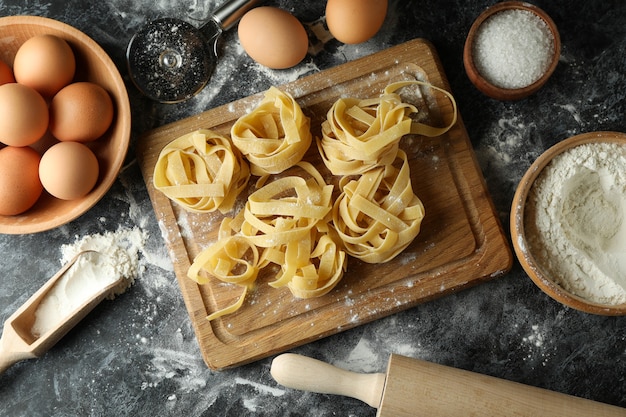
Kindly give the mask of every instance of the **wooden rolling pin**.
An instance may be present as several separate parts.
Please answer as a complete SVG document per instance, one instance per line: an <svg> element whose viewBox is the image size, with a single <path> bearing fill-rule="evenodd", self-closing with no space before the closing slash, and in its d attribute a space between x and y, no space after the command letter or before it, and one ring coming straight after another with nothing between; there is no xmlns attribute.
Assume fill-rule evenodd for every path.
<svg viewBox="0 0 626 417"><path fill-rule="evenodd" d="M561 417L626 417L626 409L472 372L392 354L390 358L386 374L360 374L344 370L315 359L288 353L276 357L272 362L271 373L275 380L286 387L321 393L343 395L359 399L378 409L377 417L453 416L502 417L536 417L540 416Z"/></svg>

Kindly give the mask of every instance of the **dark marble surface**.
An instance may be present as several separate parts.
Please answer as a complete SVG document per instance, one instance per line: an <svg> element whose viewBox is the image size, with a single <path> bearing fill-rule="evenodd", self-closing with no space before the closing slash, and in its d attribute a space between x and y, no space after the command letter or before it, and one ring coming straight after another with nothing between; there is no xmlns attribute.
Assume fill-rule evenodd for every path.
<svg viewBox="0 0 626 417"><path fill-rule="evenodd" d="M134 141L146 130L208 109L417 37L429 39L436 46L506 232L514 189L527 167L550 145L579 133L602 130L626 131L626 3L621 0L532 1L549 13L559 28L563 44L561 61L549 83L534 96L519 102L498 102L485 97L470 84L462 65L462 49L465 35L476 16L491 2L470 0L408 1L392 0L383 30L373 39L362 45L345 46L329 41L324 50L290 70L272 71L251 63L238 44L235 31L227 32L220 43L221 59L210 86L192 100L178 105L159 105L146 100L128 83L133 112L133 138L126 165L110 192L89 213L56 230L32 235L0 236L0 318L2 322L59 268L60 247L92 234L142 229L150 236L139 254L141 271L134 287L115 300L103 303L42 358L19 363L0 376L0 416L28 416L181 415L190 416L375 416L375 410L354 399L287 390L276 384L269 374L270 359L218 373L208 369L202 360L134 154ZM626 318L589 315L560 305L539 290L516 262L511 272L492 281L295 349L300 352L355 371L372 372L384 371L389 353L393 352L626 407ZM0 0L0 15L31 14L55 18L79 28L105 48L128 82L124 53L129 38L146 21L162 15L200 19L216 6L217 0L176 2L162 0L38 1ZM276 2L307 23L323 15L324 1L299 2L283 0ZM416 377L415 385L429 383Z"/></svg>

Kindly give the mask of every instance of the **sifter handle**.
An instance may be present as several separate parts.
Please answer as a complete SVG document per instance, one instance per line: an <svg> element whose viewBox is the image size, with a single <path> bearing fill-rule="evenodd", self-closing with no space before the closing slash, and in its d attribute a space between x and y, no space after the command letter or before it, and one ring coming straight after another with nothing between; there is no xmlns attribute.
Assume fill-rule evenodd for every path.
<svg viewBox="0 0 626 417"><path fill-rule="evenodd" d="M343 395L358 399L375 408L380 407L385 381L385 374L380 373L372 374L360 374L341 369L327 363L311 358L295 354L287 353L278 356L273 360L270 371L273 378L280 384L290 388L326 394Z"/></svg>
<svg viewBox="0 0 626 417"><path fill-rule="evenodd" d="M237 23L241 18L248 11L260 1L256 0L230 0L220 6L217 10L213 12L213 19L223 31L227 31Z"/></svg>

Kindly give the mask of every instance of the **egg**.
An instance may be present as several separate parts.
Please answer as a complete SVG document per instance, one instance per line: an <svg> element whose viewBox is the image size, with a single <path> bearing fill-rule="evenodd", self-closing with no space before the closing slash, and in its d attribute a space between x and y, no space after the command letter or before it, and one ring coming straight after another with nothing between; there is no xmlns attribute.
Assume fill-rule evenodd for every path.
<svg viewBox="0 0 626 417"><path fill-rule="evenodd" d="M55 197L65 200L73 200L87 195L94 187L97 182L99 173L99 164L96 156L85 144L78 142L59 142L51 147L43 154L39 167L39 177L45 190Z"/></svg>
<svg viewBox="0 0 626 417"><path fill-rule="evenodd" d="M301 22L294 16L285 10L268 6L254 8L247 12L239 22L238 31L239 40L244 50L252 59L260 64L273 69L285 69L295 66L304 59L308 50L308 36Z"/></svg>
<svg viewBox="0 0 626 417"><path fill-rule="evenodd" d="M0 149L0 215L15 215L23 213L32 207L38 200L43 190L39 177L38 169L41 157L37 152L28 147L18 147L8 146Z"/></svg>
<svg viewBox="0 0 626 417"><path fill-rule="evenodd" d="M11 83L15 82L15 79L11 67L4 62L5 61L0 61L0 85L6 84L7 83Z"/></svg>
<svg viewBox="0 0 626 417"><path fill-rule="evenodd" d="M326 6L325 15L328 28L331 34L338 40L343 43L350 44L355 44L364 42L373 37L381 28L385 19L388 5L388 0L328 0Z"/></svg>
<svg viewBox="0 0 626 417"><path fill-rule="evenodd" d="M114 108L112 100L108 93L103 87L91 82L76 82L65 87L54 96L50 104L50 120L49 127L52 135L61 141L68 141L87 142L95 140L102 136L108 129L112 122L114 114Z"/></svg>
<svg viewBox="0 0 626 417"><path fill-rule="evenodd" d="M48 126L49 119L48 106L43 97L35 90L27 86L16 83L7 83L0 86L0 141L6 145L19 146L27 146L36 142L46 133Z"/></svg>
<svg viewBox="0 0 626 417"><path fill-rule="evenodd" d="M14 75L17 82L28 86L36 90L45 97L51 97L61 89L72 81L76 70L76 61L73 51L68 43L60 37L45 34L33 36L25 41L17 51L14 59L13 68Z"/></svg>

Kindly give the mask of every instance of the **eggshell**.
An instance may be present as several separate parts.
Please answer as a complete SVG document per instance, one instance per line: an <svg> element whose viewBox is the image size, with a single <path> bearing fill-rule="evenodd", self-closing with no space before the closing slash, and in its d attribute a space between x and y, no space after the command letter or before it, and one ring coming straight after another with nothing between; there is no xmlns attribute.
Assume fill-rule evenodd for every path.
<svg viewBox="0 0 626 417"><path fill-rule="evenodd" d="M53 35L37 35L26 40L17 51L14 59L13 68L14 75L17 82L28 86L36 90L45 97L51 97L61 89L72 81L76 68L75 56L70 46L65 40Z"/></svg>
<svg viewBox="0 0 626 417"><path fill-rule="evenodd" d="M283 69L293 67L303 60L308 50L308 36L301 22L289 12L275 7L264 6L254 8L246 13L239 22L238 31L239 39L243 48L250 57L260 64L273 69Z"/></svg>
<svg viewBox="0 0 626 417"><path fill-rule="evenodd" d="M39 178L38 169L41 157L37 152L28 147L18 147L8 146L0 149L0 215L16 215L24 212L31 208L38 200L42 192L43 188Z"/></svg>
<svg viewBox="0 0 626 417"><path fill-rule="evenodd" d="M15 79L11 67L4 62L5 61L0 61L0 85L6 84L7 83L11 83L15 82Z"/></svg>
<svg viewBox="0 0 626 417"><path fill-rule="evenodd" d="M49 127L52 134L61 141L89 142L97 139L105 133L112 123L114 112L113 102L105 89L96 84L88 82L78 82L66 86L54 96L50 104L50 123Z"/></svg>
<svg viewBox="0 0 626 417"><path fill-rule="evenodd" d="M99 164L96 156L85 144L78 142L59 142L51 147L43 154L39 167L39 176L45 190L52 195L62 200L73 200L87 195L94 187L98 179L99 171Z"/></svg>
<svg viewBox="0 0 626 417"><path fill-rule="evenodd" d="M364 42L373 37L381 28L385 19L388 5L388 0L328 0L326 7L326 22L329 30L334 37L341 42L348 44L355 44Z"/></svg>
<svg viewBox="0 0 626 417"><path fill-rule="evenodd" d="M27 146L34 143L38 140L46 133L49 120L48 106L43 97L35 90L27 86L16 83L7 83L0 86L0 141L5 144L15 146Z"/></svg>

